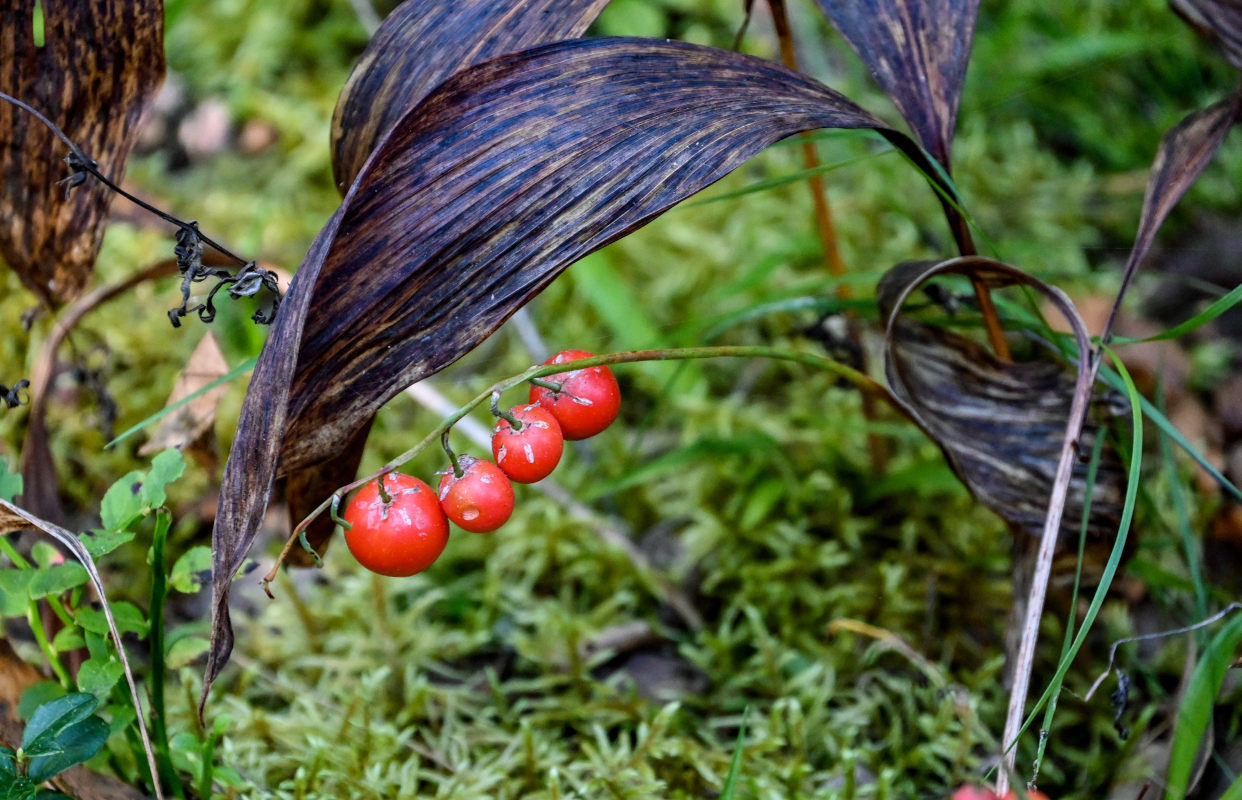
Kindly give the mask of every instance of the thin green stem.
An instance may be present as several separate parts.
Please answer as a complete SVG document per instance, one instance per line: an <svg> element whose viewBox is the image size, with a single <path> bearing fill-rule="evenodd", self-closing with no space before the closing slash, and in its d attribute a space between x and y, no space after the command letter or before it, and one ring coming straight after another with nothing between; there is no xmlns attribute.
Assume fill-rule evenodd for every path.
<svg viewBox="0 0 1242 800"><path fill-rule="evenodd" d="M60 661L57 653L49 641L42 623L37 601L31 600L27 610L27 620L39 647L60 684L67 689L71 686L70 677Z"/></svg>
<svg viewBox="0 0 1242 800"><path fill-rule="evenodd" d="M171 523L171 515L161 508L156 517L151 552L152 585L149 616L150 629L152 730L159 768L163 781L171 786L176 796L184 800L185 794L172 763L166 723L165 687L167 674L165 644L164 608L168 592L166 562L166 549L167 537Z"/></svg>
<svg viewBox="0 0 1242 800"><path fill-rule="evenodd" d="M449 436L452 428L448 427L443 430L441 437L441 445L448 457L450 462L454 477L459 479L464 476L464 471L460 465L458 456L451 447L449 440Z"/></svg>
<svg viewBox="0 0 1242 800"><path fill-rule="evenodd" d="M501 394L499 391L494 391L492 395L490 406L490 410L493 415L508 422L514 431L520 431L524 426L523 422L510 412L502 410L499 405L499 401Z"/></svg>

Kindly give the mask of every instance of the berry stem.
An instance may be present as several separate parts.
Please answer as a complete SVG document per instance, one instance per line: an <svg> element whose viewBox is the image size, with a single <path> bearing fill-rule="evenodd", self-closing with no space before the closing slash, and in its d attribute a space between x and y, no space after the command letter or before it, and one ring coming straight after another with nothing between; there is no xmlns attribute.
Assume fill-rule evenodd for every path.
<svg viewBox="0 0 1242 800"><path fill-rule="evenodd" d="M493 415L502 419L506 420L514 431L520 431L524 426L523 422L511 413L500 409L499 405L499 401L501 394L499 391L493 391L490 406L490 410Z"/></svg>
<svg viewBox="0 0 1242 800"><path fill-rule="evenodd" d="M656 361L675 361L717 358L766 358L797 363L826 371L852 383L866 395L881 400L903 415L908 414L888 389L865 374L829 357L813 353L762 346L717 346L709 347L642 350L599 355L558 364L534 366L519 374L498 382L478 395L447 418L417 444L385 465L377 472L338 488L332 496L338 498L396 469L416 457L438 438L454 463L456 477L456 457L448 446L448 433L455 424L476 408L491 399L495 395L529 382L549 388L547 380L538 384L538 379L559 373L599 366ZM273 580L295 541L313 520L329 509L332 502L331 496L314 509L294 529L272 568L263 578L265 588Z"/></svg>
<svg viewBox="0 0 1242 800"><path fill-rule="evenodd" d="M382 503L386 506L392 503L393 499L384 486L384 478L386 477L386 473L377 476L377 484L378 494Z"/></svg>
<svg viewBox="0 0 1242 800"><path fill-rule="evenodd" d="M457 455L452 449L449 442L449 437L451 430L451 426L444 428L441 438L441 444L450 461L453 471L454 477L459 479L464 476L464 472L459 463L459 459Z"/></svg>
<svg viewBox="0 0 1242 800"><path fill-rule="evenodd" d="M528 382L539 387L548 389L553 392L559 394L563 389L563 384L558 382L549 381L538 378L532 378Z"/></svg>

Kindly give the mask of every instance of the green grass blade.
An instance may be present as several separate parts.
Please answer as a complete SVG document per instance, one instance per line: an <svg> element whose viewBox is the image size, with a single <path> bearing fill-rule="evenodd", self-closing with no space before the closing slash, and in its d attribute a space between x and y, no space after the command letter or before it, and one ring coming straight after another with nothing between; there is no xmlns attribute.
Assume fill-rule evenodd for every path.
<svg viewBox="0 0 1242 800"><path fill-rule="evenodd" d="M1166 786L1165 800L1180 800L1185 797L1195 765L1196 756L1212 718L1215 701L1234 653L1242 639L1242 616L1238 616L1226 625L1208 644L1197 664L1177 715ZM1229 791L1233 793L1238 785L1236 781Z"/></svg>
<svg viewBox="0 0 1242 800"><path fill-rule="evenodd" d="M1242 302L1242 283L1232 290L1212 303L1200 313L1181 323L1159 334L1144 338L1113 337L1113 344L1125 344L1171 340L1185 335L1207 324L1235 306Z"/></svg>
<svg viewBox="0 0 1242 800"><path fill-rule="evenodd" d="M737 198L751 194L766 191L850 166L895 152L892 148L885 150L817 166L766 180L756 182L740 189L726 192L706 198L683 203L678 208L689 208Z"/></svg>
<svg viewBox="0 0 1242 800"><path fill-rule="evenodd" d="M251 370L257 361L257 357L253 357L243 362L221 377L174 403L169 405L126 430L105 445L105 448L111 448L153 423L161 419L166 415L182 407L215 388L226 383Z"/></svg>
<svg viewBox="0 0 1242 800"><path fill-rule="evenodd" d="M720 798L720 800L733 800L737 781L740 775L749 706L743 711L743 719L735 743L735 749Z"/></svg>

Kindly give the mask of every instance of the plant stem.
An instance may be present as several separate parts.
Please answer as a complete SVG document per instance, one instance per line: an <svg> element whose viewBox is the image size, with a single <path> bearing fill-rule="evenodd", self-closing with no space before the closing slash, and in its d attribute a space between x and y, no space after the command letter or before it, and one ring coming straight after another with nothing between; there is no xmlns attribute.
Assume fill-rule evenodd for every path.
<svg viewBox="0 0 1242 800"><path fill-rule="evenodd" d="M150 632L152 731L160 769L163 781L171 786L177 797L184 799L184 792L171 762L170 749L167 731L165 705L166 661L164 619L164 607L167 596L167 579L165 549L171 518L167 511L160 509L156 518L151 551L152 584L149 616Z"/></svg>
<svg viewBox="0 0 1242 800"><path fill-rule="evenodd" d="M832 214L823 177L816 172L807 179L813 202L817 231L828 272L835 277L843 277L848 271L841 255ZM800 70L784 0L768 0L778 38L782 61L789 69ZM878 434L868 433L868 445L873 469L878 473L885 471L889 455L886 441ZM808 171L817 170L821 164L813 138L805 133L800 135L804 163ZM877 409L873 397L864 395L862 405L863 417L870 423L876 419ZM850 337L856 342L861 340L861 331L852 313L847 318ZM848 283L839 282L835 294L841 300L849 299L852 293ZM860 346L859 353L866 353Z"/></svg>
<svg viewBox="0 0 1242 800"><path fill-rule="evenodd" d="M494 393L501 393L531 381L561 372L626 363L693 360L715 358L767 358L798 363L830 372L852 383L867 395L882 400L901 413L906 413L887 388L856 369L822 355L763 346L719 346L711 347L644 350L604 354L553 365L538 365L497 383L479 394L452 414L418 443L370 475L342 486L310 512L292 531L274 565L261 581L265 589L275 578L282 563L308 525L348 493L395 470L418 455L438 438L447 446L447 435L453 426L479 405L490 401Z"/></svg>

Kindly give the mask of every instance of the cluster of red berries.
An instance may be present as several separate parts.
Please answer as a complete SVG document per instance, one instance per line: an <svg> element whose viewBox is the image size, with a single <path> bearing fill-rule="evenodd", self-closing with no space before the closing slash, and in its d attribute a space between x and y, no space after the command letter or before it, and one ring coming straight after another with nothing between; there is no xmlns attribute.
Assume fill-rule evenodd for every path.
<svg viewBox="0 0 1242 800"><path fill-rule="evenodd" d="M349 503L344 513L346 545L362 565L382 575L402 577L419 573L435 561L447 545L449 520L468 532L492 532L509 519L515 503L511 482L534 483L550 474L562 458L564 440L586 439L608 428L620 410L620 389L608 367L596 366L550 376L531 385L528 403L506 412L497 411L500 417L492 436L493 462L463 454L441 476L437 493L417 477L392 472L364 486ZM569 350L559 353L543 363L558 364L591 357L586 351Z"/></svg>

